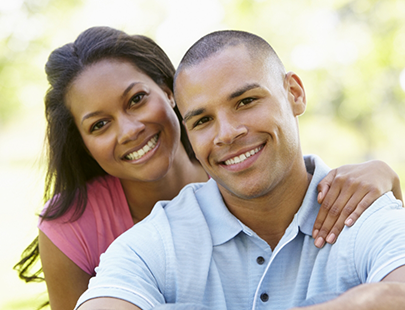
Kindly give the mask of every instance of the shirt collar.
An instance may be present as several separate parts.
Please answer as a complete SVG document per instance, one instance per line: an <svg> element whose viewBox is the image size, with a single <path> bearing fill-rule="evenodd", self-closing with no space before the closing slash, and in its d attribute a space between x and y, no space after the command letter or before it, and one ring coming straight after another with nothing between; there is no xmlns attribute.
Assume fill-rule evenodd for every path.
<svg viewBox="0 0 405 310"><path fill-rule="evenodd" d="M320 208L320 205L317 200L318 192L317 187L319 183L326 175L331 169L317 156L313 155L304 156L307 172L313 175L302 204L297 214L297 221L300 231L308 235L312 235L313 226L318 213Z"/></svg>
<svg viewBox="0 0 405 310"><path fill-rule="evenodd" d="M195 192L198 202L210 229L214 246L220 245L230 240L242 231L249 235L253 233L244 225L229 211L224 202L216 182L211 179ZM300 231L308 235L312 235L313 226L321 205L317 201L318 192L317 188L318 184L326 175L330 169L317 155L309 155L304 157L307 172L313 175L313 176L301 206L296 215L297 221L292 221L298 224Z"/></svg>
<svg viewBox="0 0 405 310"><path fill-rule="evenodd" d="M204 215L211 232L213 244L215 246L220 245L230 240L243 230L243 226L233 214L229 211L224 202L216 182L211 178L207 183L195 192L197 200Z"/></svg>

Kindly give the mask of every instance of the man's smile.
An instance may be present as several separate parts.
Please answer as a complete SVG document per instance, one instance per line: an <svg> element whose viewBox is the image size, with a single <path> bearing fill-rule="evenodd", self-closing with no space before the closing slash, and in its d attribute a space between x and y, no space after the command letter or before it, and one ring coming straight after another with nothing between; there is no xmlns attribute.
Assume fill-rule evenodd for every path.
<svg viewBox="0 0 405 310"><path fill-rule="evenodd" d="M245 160L251 156L255 155L257 153L261 150L263 149L263 145L260 146L255 148L242 154L229 159L224 162L227 166L244 162Z"/></svg>

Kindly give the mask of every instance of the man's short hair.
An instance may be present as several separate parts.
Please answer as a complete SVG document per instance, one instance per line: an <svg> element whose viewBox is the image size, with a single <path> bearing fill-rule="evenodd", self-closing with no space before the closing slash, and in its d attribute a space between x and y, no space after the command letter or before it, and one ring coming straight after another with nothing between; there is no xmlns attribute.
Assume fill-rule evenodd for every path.
<svg viewBox="0 0 405 310"><path fill-rule="evenodd" d="M252 59L263 59L270 58L272 62L275 62L275 65L285 71L283 64L270 44L262 38L254 34L248 32L233 30L225 30L213 32L203 37L191 46L182 59L176 72L175 79L180 71L188 67L197 65L204 60L229 47L241 45L245 46Z"/></svg>

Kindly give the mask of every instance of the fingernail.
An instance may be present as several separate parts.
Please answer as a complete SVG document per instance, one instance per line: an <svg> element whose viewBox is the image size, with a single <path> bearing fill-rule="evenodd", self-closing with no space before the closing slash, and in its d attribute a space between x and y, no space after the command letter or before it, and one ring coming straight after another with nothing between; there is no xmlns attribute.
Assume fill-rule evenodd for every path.
<svg viewBox="0 0 405 310"><path fill-rule="evenodd" d="M317 236L319 232L318 228L317 230L316 228L313 232L313 238L315 239Z"/></svg>
<svg viewBox="0 0 405 310"><path fill-rule="evenodd" d="M331 233L331 235L330 233L326 239L327 242L331 244L335 241L336 237L334 233Z"/></svg>
<svg viewBox="0 0 405 310"><path fill-rule="evenodd" d="M319 248L322 248L324 244L324 239L322 237L318 237L320 238L317 238L315 242L315 246Z"/></svg>
<svg viewBox="0 0 405 310"><path fill-rule="evenodd" d="M350 218L346 219L345 224L345 225L350 227L351 226L352 226L354 222L353 219Z"/></svg>

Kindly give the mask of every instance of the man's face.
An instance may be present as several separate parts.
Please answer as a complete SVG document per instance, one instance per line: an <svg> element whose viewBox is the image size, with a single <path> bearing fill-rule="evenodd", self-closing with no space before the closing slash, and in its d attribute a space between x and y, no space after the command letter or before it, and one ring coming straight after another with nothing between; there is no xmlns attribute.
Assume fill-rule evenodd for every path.
<svg viewBox="0 0 405 310"><path fill-rule="evenodd" d="M228 48L194 66L183 69L177 77L175 94L177 103L184 120L188 135L196 155L203 167L212 178L216 180L225 200L229 197L247 199L262 197L267 195L280 184L288 184L288 178L293 172L297 159L302 160L299 142L297 116L305 111L305 95L299 78L291 73L284 75L281 70L272 69L268 61L252 60L244 46L237 46ZM301 98L297 89L301 87L302 91ZM290 83L294 84L294 90L290 89Z"/></svg>

